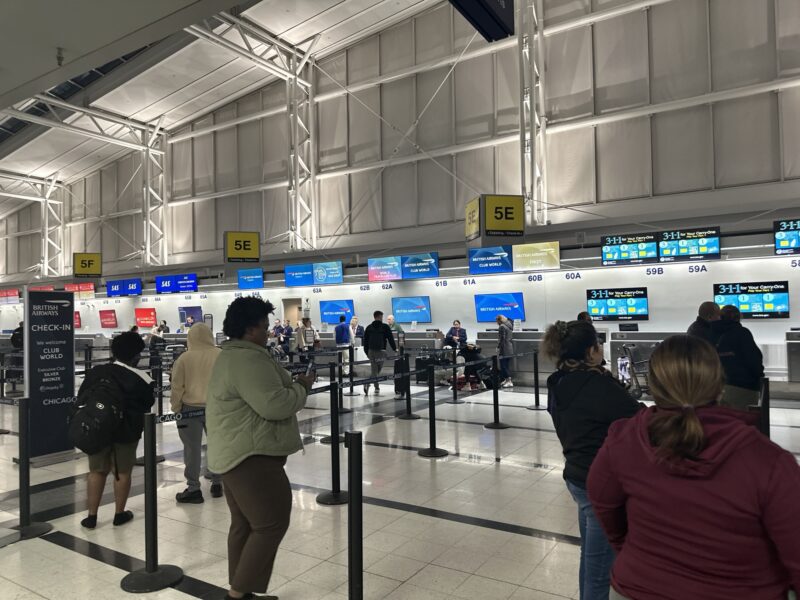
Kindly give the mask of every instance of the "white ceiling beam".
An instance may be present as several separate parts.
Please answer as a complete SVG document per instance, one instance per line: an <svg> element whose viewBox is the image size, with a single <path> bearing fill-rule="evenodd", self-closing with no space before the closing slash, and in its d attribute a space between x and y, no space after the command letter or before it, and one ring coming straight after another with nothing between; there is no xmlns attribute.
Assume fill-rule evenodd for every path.
<svg viewBox="0 0 800 600"><path fill-rule="evenodd" d="M197 129L169 137L167 141L171 144L197 137L216 131L231 128L241 124L284 113L287 111L287 107L283 105L278 107L261 111L211 125L197 128Z"/></svg>
<svg viewBox="0 0 800 600"><path fill-rule="evenodd" d="M57 98L43 94L37 94L35 98L45 103L55 106L80 114L89 115L103 120L130 127L150 133L154 132L154 127L146 123L119 115L103 110L75 105Z"/></svg>
<svg viewBox="0 0 800 600"><path fill-rule="evenodd" d="M55 204L61 204L61 202L55 200L49 199L43 196L35 196L24 194L9 192L0 189L0 197L4 197L28 201L35 202L49 202Z"/></svg>
<svg viewBox="0 0 800 600"><path fill-rule="evenodd" d="M117 212L106 215L89 217L72 220L64 223L66 227L73 227L90 223L103 222L109 220L116 219L121 217L142 215L142 208L138 209L131 209Z"/></svg>
<svg viewBox="0 0 800 600"><path fill-rule="evenodd" d="M596 11L574 19L550 26L545 26L544 31L545 37L586 26L634 12L645 10L654 6L668 3L674 0L641 0L602 11Z"/></svg>
<svg viewBox="0 0 800 600"><path fill-rule="evenodd" d="M117 138L109 135L103 134L46 118L11 109L2 109L0 114L47 127L67 131L77 135L86 137L135 150L143 151L149 149L146 145ZM150 148L150 152L157 154L163 154L163 151L152 148Z"/></svg>
<svg viewBox="0 0 800 600"><path fill-rule="evenodd" d="M56 179L41 178L29 175L25 175L4 170L0 170L0 179L6 179L26 183L31 183L41 185L50 186L55 180L55 187L60 188L64 186Z"/></svg>

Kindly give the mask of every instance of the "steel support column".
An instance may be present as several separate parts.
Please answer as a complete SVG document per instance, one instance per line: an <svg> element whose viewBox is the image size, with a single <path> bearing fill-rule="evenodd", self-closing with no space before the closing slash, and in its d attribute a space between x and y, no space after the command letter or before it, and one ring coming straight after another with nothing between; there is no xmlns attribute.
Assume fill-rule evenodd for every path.
<svg viewBox="0 0 800 600"><path fill-rule="evenodd" d="M64 245L65 237L64 208L61 202L56 203L50 201L50 197L55 189L55 179L48 188L42 190L46 200L41 203L41 223L42 227L41 238L41 251L40 274L42 278L59 277L64 275Z"/></svg>
<svg viewBox="0 0 800 600"><path fill-rule="evenodd" d="M165 198L165 156L163 151L157 153L152 150L166 148L166 140L163 134L154 133L153 135L143 135L143 141L146 145L146 149L141 152L143 176L143 189L142 210L143 224L142 256L143 266L161 266L167 264L167 240L166 236L167 208Z"/></svg>
<svg viewBox="0 0 800 600"><path fill-rule="evenodd" d="M286 80L286 99L288 111L289 150L288 173L289 229L288 238L290 250L295 251L316 248L316 236L315 215L313 209L316 202L316 173L313 138L314 124L313 85L307 88L299 84L300 77L304 69L311 76L311 67L301 63L302 57L294 54L289 57L289 66L297 76Z"/></svg>

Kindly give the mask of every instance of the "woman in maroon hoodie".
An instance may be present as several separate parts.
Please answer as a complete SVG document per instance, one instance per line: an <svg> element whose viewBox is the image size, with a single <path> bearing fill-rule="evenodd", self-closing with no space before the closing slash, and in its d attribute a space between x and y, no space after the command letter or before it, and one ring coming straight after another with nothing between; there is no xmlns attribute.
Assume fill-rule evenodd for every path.
<svg viewBox="0 0 800 600"><path fill-rule="evenodd" d="M593 462L588 479L588 491L596 514L618 554L612 572L612 599L652 600L685 599L720 600L779 600L800 586L800 514L796 509L800 491L800 470L793 456L773 443L746 422L747 413L717 406L723 387L722 369L714 347L702 339L680 334L663 341L650 358L650 385L656 406L612 426L604 446Z"/></svg>

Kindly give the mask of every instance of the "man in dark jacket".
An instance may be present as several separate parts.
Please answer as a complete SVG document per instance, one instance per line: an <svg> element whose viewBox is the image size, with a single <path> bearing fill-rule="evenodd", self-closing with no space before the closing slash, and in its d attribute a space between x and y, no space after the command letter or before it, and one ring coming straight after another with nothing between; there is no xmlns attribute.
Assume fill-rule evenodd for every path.
<svg viewBox="0 0 800 600"><path fill-rule="evenodd" d="M760 381L764 375L763 356L750 331L740 324L741 315L739 309L732 305L722 307L720 320L713 323L712 329L714 340L725 374L726 382L720 404L742 410L748 410L748 406L757 404L759 399Z"/></svg>
<svg viewBox="0 0 800 600"><path fill-rule="evenodd" d="M114 488L115 506L114 526L121 525L133 519L133 513L125 509L131 485L131 473L135 462L137 445L144 429L144 414L152 407L154 399L153 381L145 372L136 368L145 345L139 333L125 332L113 339L110 347L115 362L92 368L87 374L78 394L79 401L86 394L92 394L92 388L110 385L117 387L123 410L123 418L113 437L113 444L96 453L89 456L88 495L88 516L80 522L82 526L91 529L96 527L98 510L109 472L115 472Z"/></svg>
<svg viewBox="0 0 800 600"><path fill-rule="evenodd" d="M720 320L720 308L714 301L706 301L701 304L698 309L698 315L695 321L688 327L687 334L706 340L713 345L715 341L714 335L712 331L712 323Z"/></svg>
<svg viewBox="0 0 800 600"><path fill-rule="evenodd" d="M370 360L371 372L372 377L379 376L386 357L386 348L387 342L394 351L397 350L393 335L389 326L383 322L383 315L382 311L375 311L373 315L374 321L364 330L363 343L365 349ZM369 384L364 386L364 394L368 394L369 390ZM375 383L375 393L379 394L379 384Z"/></svg>

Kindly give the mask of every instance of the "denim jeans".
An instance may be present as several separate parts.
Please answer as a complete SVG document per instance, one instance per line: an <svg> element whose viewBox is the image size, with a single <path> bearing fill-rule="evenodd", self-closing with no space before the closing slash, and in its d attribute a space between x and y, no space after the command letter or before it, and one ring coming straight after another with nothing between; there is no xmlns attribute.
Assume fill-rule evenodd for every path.
<svg viewBox="0 0 800 600"><path fill-rule="evenodd" d="M499 359L499 369L500 373L499 377L501 382L511 377L510 369L511 357L504 357L500 356Z"/></svg>
<svg viewBox="0 0 800 600"><path fill-rule="evenodd" d="M610 574L614 560L615 554L603 530L594 513L586 489L568 480L566 484L569 491L578 506L578 516L581 541L581 549L579 573L580 595L581 600L609 600Z"/></svg>

